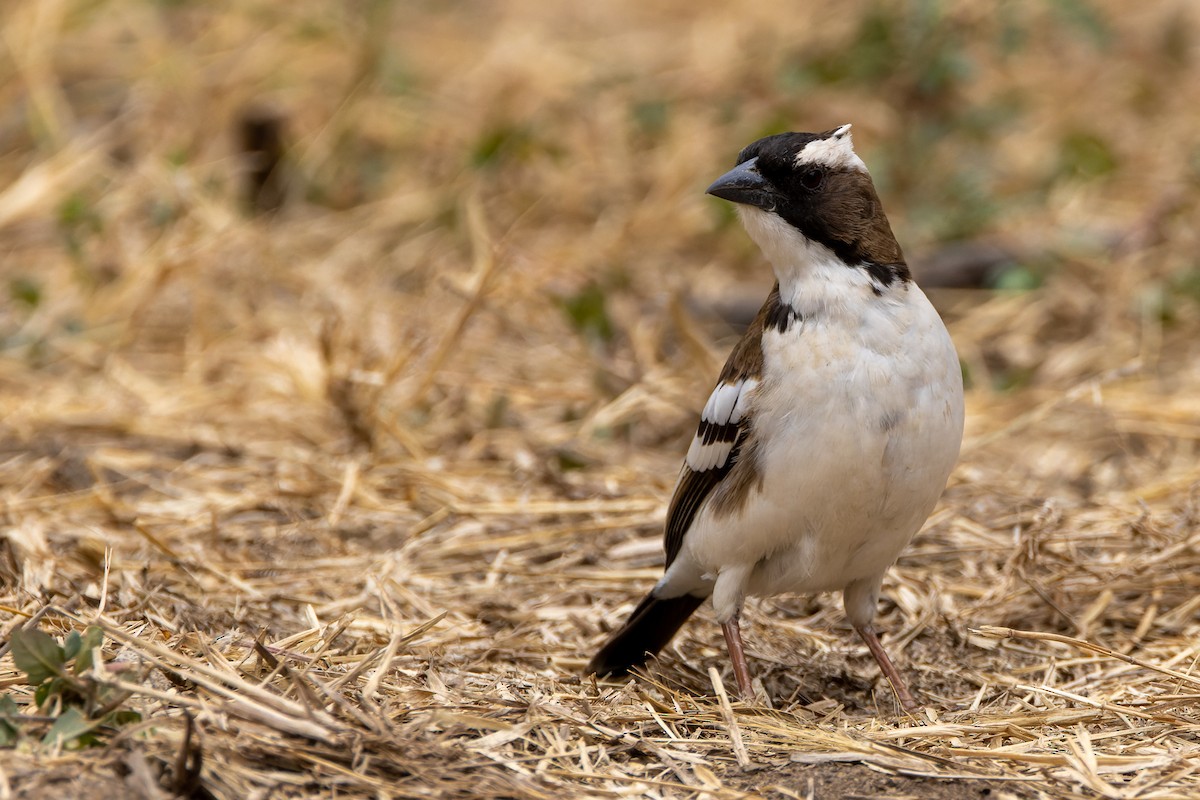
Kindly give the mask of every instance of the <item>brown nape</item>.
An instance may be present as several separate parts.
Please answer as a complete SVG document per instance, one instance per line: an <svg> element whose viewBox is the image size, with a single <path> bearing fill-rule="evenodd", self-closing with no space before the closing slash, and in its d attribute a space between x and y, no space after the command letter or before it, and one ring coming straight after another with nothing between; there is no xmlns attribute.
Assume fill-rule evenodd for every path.
<svg viewBox="0 0 1200 800"><path fill-rule="evenodd" d="M832 240L831 248L849 263L867 263L891 266L894 276L907 281L910 276L902 251L894 235L869 175L857 170L844 170L829 175L822 203L816 210L817 222Z"/></svg>

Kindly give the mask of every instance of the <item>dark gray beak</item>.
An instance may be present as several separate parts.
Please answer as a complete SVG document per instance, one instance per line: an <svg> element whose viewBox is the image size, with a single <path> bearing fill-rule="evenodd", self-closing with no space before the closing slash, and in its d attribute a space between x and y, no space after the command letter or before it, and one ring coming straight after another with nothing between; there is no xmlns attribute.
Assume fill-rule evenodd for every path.
<svg viewBox="0 0 1200 800"><path fill-rule="evenodd" d="M769 211L776 207L776 188L756 170L757 157L756 156L740 164L719 178L707 188L706 193L736 203L754 206Z"/></svg>

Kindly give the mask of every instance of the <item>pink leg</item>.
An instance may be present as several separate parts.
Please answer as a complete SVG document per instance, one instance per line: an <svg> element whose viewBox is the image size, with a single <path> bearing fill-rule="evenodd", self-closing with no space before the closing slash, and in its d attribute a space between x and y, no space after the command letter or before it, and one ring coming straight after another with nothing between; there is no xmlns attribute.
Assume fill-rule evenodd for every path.
<svg viewBox="0 0 1200 800"><path fill-rule="evenodd" d="M879 665L884 675L890 683L902 707L909 713L915 713L920 707L910 693L904 681L888 656L872 626L854 627L864 641Z"/></svg>
<svg viewBox="0 0 1200 800"><path fill-rule="evenodd" d="M738 615L735 614L730 620L722 625L723 630L742 700L746 702L753 701L754 695L750 673L744 651L740 630Z"/></svg>

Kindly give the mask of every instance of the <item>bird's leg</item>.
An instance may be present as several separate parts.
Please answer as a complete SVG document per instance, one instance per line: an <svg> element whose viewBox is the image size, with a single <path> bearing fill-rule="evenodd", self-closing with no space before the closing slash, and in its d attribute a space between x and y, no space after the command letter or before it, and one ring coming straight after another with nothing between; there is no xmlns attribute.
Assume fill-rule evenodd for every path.
<svg viewBox="0 0 1200 800"><path fill-rule="evenodd" d="M863 640L879 665L884 675L890 683L902 707L909 713L915 713L920 707L909 691L899 672L891 661L883 647L872 625L859 626L855 625L855 629Z"/></svg>
<svg viewBox="0 0 1200 800"><path fill-rule="evenodd" d="M728 621L722 624L722 629L725 637L733 668L734 673L742 700L746 702L754 701L754 693L750 673L744 652L739 623L739 614L735 613Z"/></svg>

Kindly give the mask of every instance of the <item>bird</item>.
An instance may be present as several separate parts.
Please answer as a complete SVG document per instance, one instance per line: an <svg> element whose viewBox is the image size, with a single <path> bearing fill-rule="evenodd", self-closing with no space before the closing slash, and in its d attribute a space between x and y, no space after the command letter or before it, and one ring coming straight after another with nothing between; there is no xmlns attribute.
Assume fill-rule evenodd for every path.
<svg viewBox="0 0 1200 800"><path fill-rule="evenodd" d="M956 350L942 319L913 279L864 162L854 150L849 124L820 133L790 132L763 137L740 151L735 166L710 185L705 193L735 203L744 228L770 264L776 281L760 310L732 350L701 413L668 507L664 534L665 570L660 580L592 658L586 668L599 677L620 676L657 654L710 596L743 701L755 700L739 622L746 597L841 591L846 616L879 665L902 708L911 713L920 707L883 647L873 621L884 575L922 526L939 500L960 453L964 421L962 372Z"/></svg>

